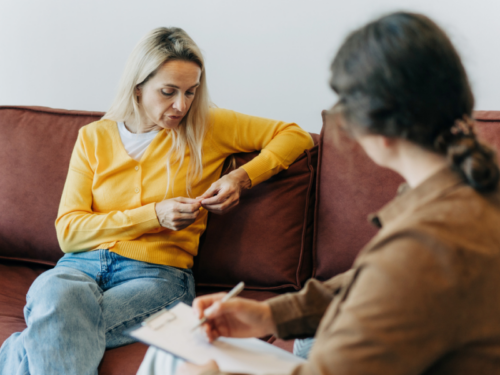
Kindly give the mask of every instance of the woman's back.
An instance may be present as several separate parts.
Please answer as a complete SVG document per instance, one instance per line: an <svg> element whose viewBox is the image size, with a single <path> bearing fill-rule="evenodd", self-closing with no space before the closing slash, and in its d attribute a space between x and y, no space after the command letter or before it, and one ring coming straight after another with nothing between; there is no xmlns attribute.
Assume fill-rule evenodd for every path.
<svg viewBox="0 0 500 375"><path fill-rule="evenodd" d="M500 357L500 270L500 191L496 190L483 195L466 185L456 173L445 168L414 189L404 192L380 211L377 217L383 226L380 232L365 248L356 261L357 278L351 281L353 291L343 308L356 310L356 315L372 330L373 341L367 339L370 333L366 332L362 342L373 351L379 345L379 354L393 357L394 361L377 361L378 364L389 364L393 368L414 362L415 373L468 374L475 373L480 368L488 369L489 374L500 373L497 362ZM379 368L385 370L392 372L391 368Z"/></svg>

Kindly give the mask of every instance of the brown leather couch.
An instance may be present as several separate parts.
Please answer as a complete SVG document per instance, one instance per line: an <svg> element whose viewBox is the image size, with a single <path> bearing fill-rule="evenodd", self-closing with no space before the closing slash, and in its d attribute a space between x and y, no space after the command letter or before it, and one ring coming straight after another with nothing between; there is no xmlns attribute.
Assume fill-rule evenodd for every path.
<svg viewBox="0 0 500 375"><path fill-rule="evenodd" d="M198 295L228 289L242 279L248 285L242 296L261 300L289 291L299 290L310 276L325 280L349 268L358 252L377 230L366 221L367 214L377 210L393 197L401 180L400 176L376 166L351 142L340 142L340 147L335 146L332 124L324 124L321 135L313 134L316 145L305 153L288 169L243 194L238 208L223 216L211 215L196 258L194 269ZM72 149L80 127L100 118L102 113L31 107L0 106L0 344L12 333L25 329L23 309L28 288L37 276L54 265L63 254L58 246L54 224ZM100 366L100 374L135 374L147 347L137 343L107 351ZM476 112L478 133L490 144L500 148L500 112ZM250 154L236 155L237 164L242 164L256 155ZM274 344L289 350L292 343L268 338Z"/></svg>

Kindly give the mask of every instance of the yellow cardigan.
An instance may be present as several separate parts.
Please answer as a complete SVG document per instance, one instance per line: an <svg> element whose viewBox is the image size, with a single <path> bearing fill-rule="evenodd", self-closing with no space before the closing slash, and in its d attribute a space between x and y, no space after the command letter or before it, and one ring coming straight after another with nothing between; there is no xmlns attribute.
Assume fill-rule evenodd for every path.
<svg viewBox="0 0 500 375"><path fill-rule="evenodd" d="M116 122L108 120L100 120L81 128L73 152L56 222L57 237L62 250L67 253L105 248L125 257L141 261L190 269L198 249L199 239L206 227L207 211L202 208L200 214L192 225L180 231L169 230L160 226L155 211L155 203L163 200L186 195L185 184L190 155L187 149L184 161L175 179L174 188L165 197L167 181L165 156L171 144L170 130L160 130L138 163L128 155L121 141ZM224 160L233 153L261 150L261 154L243 166L254 186L289 166L304 150L314 146L310 135L295 124L259 118L217 108L210 110L209 126L203 145L203 173L201 181L193 183L192 196L200 196L220 177ZM178 165L173 164L171 170L177 170Z"/></svg>

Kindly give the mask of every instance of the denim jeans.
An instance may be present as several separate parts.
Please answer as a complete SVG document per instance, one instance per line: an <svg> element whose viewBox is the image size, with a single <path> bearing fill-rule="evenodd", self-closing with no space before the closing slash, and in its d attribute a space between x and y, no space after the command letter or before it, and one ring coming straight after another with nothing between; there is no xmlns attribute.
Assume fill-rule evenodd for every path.
<svg viewBox="0 0 500 375"><path fill-rule="evenodd" d="M312 338L307 338L305 339L296 339L294 342L293 350L293 354L304 359L308 359L310 351L316 339Z"/></svg>
<svg viewBox="0 0 500 375"><path fill-rule="evenodd" d="M28 291L24 312L27 328L22 332L15 333L6 340L0 349L0 367L2 375L49 374L63 374L96 375L98 366L106 348L112 348L134 342L132 338L122 335L123 331L135 325L161 309L180 301L190 304L194 298L194 281L191 270L181 269L138 261L126 258L107 250L97 250L83 253L65 254L53 269L47 271L38 277Z"/></svg>
<svg viewBox="0 0 500 375"><path fill-rule="evenodd" d="M161 350L151 346L146 353L145 357L136 375L175 375L178 366L186 361L169 353L161 351Z"/></svg>

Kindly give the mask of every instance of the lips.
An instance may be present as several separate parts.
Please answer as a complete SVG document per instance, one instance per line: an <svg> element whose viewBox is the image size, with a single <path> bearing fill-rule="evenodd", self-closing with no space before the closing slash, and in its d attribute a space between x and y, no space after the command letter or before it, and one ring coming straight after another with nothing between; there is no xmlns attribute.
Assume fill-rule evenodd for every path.
<svg viewBox="0 0 500 375"><path fill-rule="evenodd" d="M168 118L174 120L178 120L182 119L182 116L175 116L172 115L168 116Z"/></svg>

